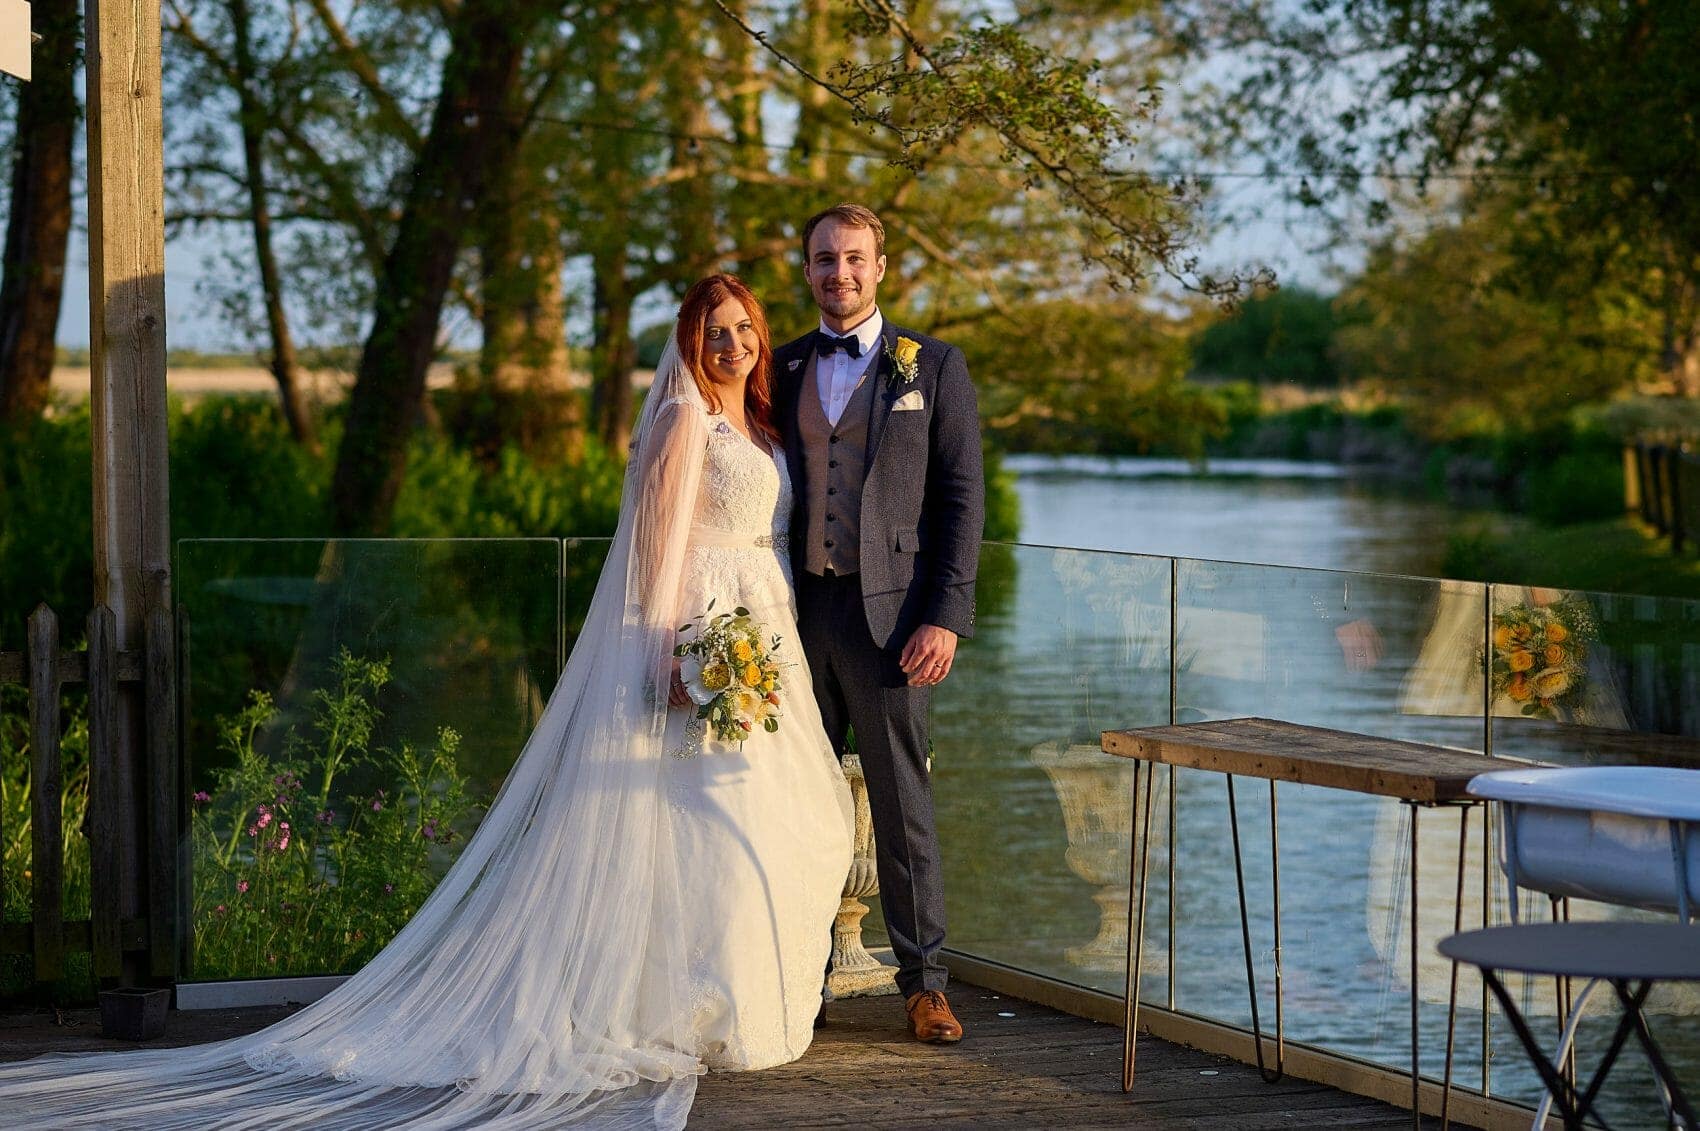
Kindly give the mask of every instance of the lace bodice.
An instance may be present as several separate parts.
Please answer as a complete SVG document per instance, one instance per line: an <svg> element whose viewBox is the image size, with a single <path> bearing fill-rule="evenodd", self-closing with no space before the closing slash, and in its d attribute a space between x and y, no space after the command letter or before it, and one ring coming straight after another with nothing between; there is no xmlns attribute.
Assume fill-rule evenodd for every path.
<svg viewBox="0 0 1700 1131"><path fill-rule="evenodd" d="M693 526L755 537L786 532L792 505L792 487L782 454L763 441L758 446L719 417L710 417L708 446L693 522Z"/></svg>

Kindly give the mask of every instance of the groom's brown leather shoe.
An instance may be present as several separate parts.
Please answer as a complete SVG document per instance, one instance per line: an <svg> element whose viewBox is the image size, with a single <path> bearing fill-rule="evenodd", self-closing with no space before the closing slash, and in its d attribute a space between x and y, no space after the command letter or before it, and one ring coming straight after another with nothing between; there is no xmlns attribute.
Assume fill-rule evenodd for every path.
<svg viewBox="0 0 1700 1131"><path fill-rule="evenodd" d="M907 1011L911 1029L915 1039L935 1043L953 1043L961 1040L964 1033L963 1027L952 1012L943 992L936 990L924 990L907 997Z"/></svg>

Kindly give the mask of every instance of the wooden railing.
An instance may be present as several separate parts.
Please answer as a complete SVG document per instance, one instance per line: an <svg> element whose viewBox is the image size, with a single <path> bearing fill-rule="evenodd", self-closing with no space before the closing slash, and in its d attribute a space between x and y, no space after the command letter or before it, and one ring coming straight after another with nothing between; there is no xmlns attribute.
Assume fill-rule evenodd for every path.
<svg viewBox="0 0 1700 1131"><path fill-rule="evenodd" d="M1680 446L1638 442L1625 450L1626 505L1660 534L1670 537L1673 553L1682 553L1686 544L1693 543L1700 549L1700 458Z"/></svg>
<svg viewBox="0 0 1700 1131"><path fill-rule="evenodd" d="M0 931L0 953L31 956L37 982L50 982L62 977L66 952L90 952L93 972L100 979L123 975L125 953L145 955L146 975L167 979L175 973L178 863L177 715L173 626L163 576L150 585L142 649L118 650L115 614L99 605L87 616L87 648L75 651L61 649L58 615L42 604L29 616L26 652L0 652L0 682L27 686L31 793L31 917L29 923L7 923ZM88 685L89 795L85 830L90 850L91 915L87 920L64 920L64 832L62 822L61 689L70 684ZM139 726L144 756L138 780L127 790L120 743L121 686L140 684ZM124 826L135 828L135 846L126 852ZM127 902L142 913L123 915Z"/></svg>

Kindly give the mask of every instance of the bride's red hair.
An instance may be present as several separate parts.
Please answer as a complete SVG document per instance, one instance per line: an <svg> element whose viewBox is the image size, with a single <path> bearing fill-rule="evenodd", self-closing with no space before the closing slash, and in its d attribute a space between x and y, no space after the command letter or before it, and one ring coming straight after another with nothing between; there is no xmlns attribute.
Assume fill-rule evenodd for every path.
<svg viewBox="0 0 1700 1131"><path fill-rule="evenodd" d="M723 408L718 387L706 377L708 359L706 328L710 314L730 298L743 305L756 333L759 345L757 359L745 386L745 417L753 428L771 440L779 439L773 421L771 385L772 351L769 326L762 305L750 288L738 276L718 272L694 283L682 300L677 323L678 354L687 364L705 403L715 412Z"/></svg>

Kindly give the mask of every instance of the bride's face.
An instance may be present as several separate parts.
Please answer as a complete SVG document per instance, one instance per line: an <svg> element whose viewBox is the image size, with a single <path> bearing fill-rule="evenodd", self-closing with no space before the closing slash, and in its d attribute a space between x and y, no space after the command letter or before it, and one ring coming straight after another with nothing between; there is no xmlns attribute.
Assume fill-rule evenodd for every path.
<svg viewBox="0 0 1700 1131"><path fill-rule="evenodd" d="M748 378L758 359L760 346L757 332L748 312L736 298L728 298L708 315L704 331L704 366L710 379L721 385L740 385Z"/></svg>

